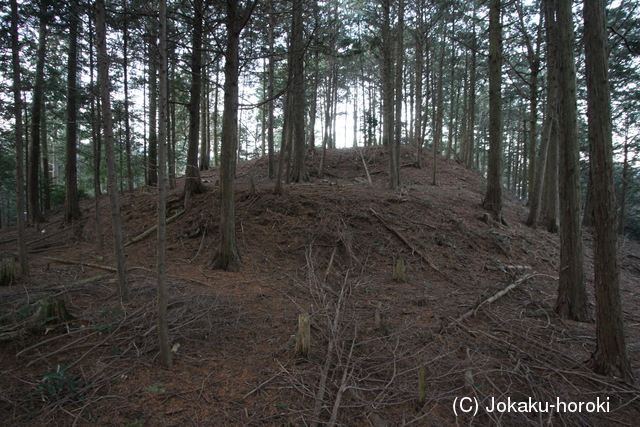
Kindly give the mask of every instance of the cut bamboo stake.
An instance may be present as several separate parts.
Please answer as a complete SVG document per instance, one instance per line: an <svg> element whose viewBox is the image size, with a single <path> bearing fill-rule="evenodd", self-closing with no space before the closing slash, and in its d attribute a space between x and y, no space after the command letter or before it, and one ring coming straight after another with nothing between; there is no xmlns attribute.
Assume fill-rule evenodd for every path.
<svg viewBox="0 0 640 427"><path fill-rule="evenodd" d="M295 354L296 358L308 358L309 353L310 349L310 324L309 313L301 313L298 317L298 330L296 336L296 341Z"/></svg>
<svg viewBox="0 0 640 427"><path fill-rule="evenodd" d="M391 231L404 243L415 253L419 255L430 267L438 273L449 282L453 283L454 282L437 267L435 266L427 256L409 242L407 238L403 235L395 228L389 224L372 208L370 210L375 217L389 230Z"/></svg>
<svg viewBox="0 0 640 427"><path fill-rule="evenodd" d="M147 230L124 245L126 247L138 242L142 240L151 234L157 229L157 225L154 225L154 226ZM166 224L168 224L179 217L187 211L183 209L168 219L167 218Z"/></svg>

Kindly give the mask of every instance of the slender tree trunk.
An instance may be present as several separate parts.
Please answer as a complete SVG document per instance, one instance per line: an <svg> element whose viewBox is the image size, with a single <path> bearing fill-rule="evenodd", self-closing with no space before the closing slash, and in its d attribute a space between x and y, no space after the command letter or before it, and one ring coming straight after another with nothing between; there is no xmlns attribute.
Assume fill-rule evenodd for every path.
<svg viewBox="0 0 640 427"><path fill-rule="evenodd" d="M194 11L192 41L191 72L191 81L189 111L189 132L188 149L185 176L185 183L183 195L186 203L189 198L194 195L203 193L205 188L201 181L198 165L198 149L200 125L200 114L202 75L202 47L204 7L203 0L194 0Z"/></svg>
<svg viewBox="0 0 640 427"><path fill-rule="evenodd" d="M394 107L393 62L393 51L391 35L390 4L390 0L381 0L383 17L382 22L381 34L382 40L382 84L383 144L388 148L389 156L389 164L390 186L394 190L398 185L398 174L396 170L397 163L395 159L396 151L394 148L393 137L394 127L393 123L394 117L393 111Z"/></svg>
<svg viewBox="0 0 640 427"><path fill-rule="evenodd" d="M159 98L160 110L158 144L158 172L157 239L157 303L158 307L157 320L161 365L166 368L171 368L173 364L171 349L168 332L167 312L168 298L166 267L166 176L166 149L168 112L168 72L166 0L159 0Z"/></svg>
<svg viewBox="0 0 640 427"><path fill-rule="evenodd" d="M43 168L43 187L45 199L44 204L46 209L50 209L50 192L48 176L48 159L45 166L45 160L48 156L48 151L46 145L46 133L42 128L45 121L44 104L44 71L46 52L47 22L46 15L47 13L45 3L41 2L40 9L39 33L35 82L33 94L31 119L32 137L32 142L33 146L41 147Z"/></svg>
<svg viewBox="0 0 640 427"><path fill-rule="evenodd" d="M221 163L220 172L220 197L221 201L220 242L219 250L213 261L213 267L228 270L238 270L240 266L240 256L237 248L235 228L235 216L234 183L236 167L238 112L239 38L242 30L246 24L255 6L255 2L248 4L245 9L239 10L238 0L228 0L226 22L227 35L225 57L224 109L223 113Z"/></svg>
<svg viewBox="0 0 640 427"><path fill-rule="evenodd" d="M267 84L267 96L268 102L267 106L268 110L267 129L268 161L268 175L269 179L273 179L275 177L274 128L274 103L273 99L274 95L275 62L274 51L275 38L274 33L275 20L273 6L273 0L269 0L268 9L269 16L268 25L268 36L269 52Z"/></svg>
<svg viewBox="0 0 640 427"><path fill-rule="evenodd" d="M576 81L574 57L574 45L575 39L573 27L572 0L556 0L556 11L558 31L557 43L557 56L559 91L559 124L560 142L559 146L560 158L560 208L561 218L560 241L561 239L558 295L555 310L561 317L586 322L592 320L585 284L583 244L580 214L579 149L577 135Z"/></svg>
<svg viewBox="0 0 640 427"><path fill-rule="evenodd" d="M395 56L396 61L395 78L395 95L395 112L394 125L395 135L391 140L390 152L394 151L390 158L395 164L392 169L394 173L391 177L390 187L394 189L400 186L401 180L401 165L400 158L401 154L402 124L403 83L404 49L404 8L404 0L399 0L398 9L397 37L397 41Z"/></svg>
<svg viewBox="0 0 640 427"><path fill-rule="evenodd" d="M501 13L501 0L490 0L489 46L489 103L490 109L489 114L490 118L489 127L489 155L487 181L487 189L483 205L491 214L494 220L500 223L504 222L502 214L502 170L503 166L502 155L502 98L501 94L502 46Z"/></svg>
<svg viewBox="0 0 640 427"><path fill-rule="evenodd" d="M620 272L616 223L616 210L613 168L613 154L610 92L608 70L608 41L606 11L606 4L604 0L589 0L584 2L585 54L587 89L587 108L590 157L594 202L594 276L596 299L596 349L590 360L595 371L600 374L619 377L633 383L633 376L627 353L620 295Z"/></svg>
<svg viewBox="0 0 640 427"><path fill-rule="evenodd" d="M424 140L422 133L423 96L423 68L424 46L424 26L423 22L424 18L424 1L420 0L418 5L417 16L417 26L415 34L415 102L414 133L416 152L416 160L415 164L417 168L422 168L422 152Z"/></svg>
<svg viewBox="0 0 640 427"><path fill-rule="evenodd" d="M219 103L219 92L218 88L219 84L219 60L220 59L216 58L216 72L215 88L214 105L214 121L213 119L214 137L213 151L214 161L214 166L219 166L219 134L218 130L219 108L218 109Z"/></svg>
<svg viewBox="0 0 640 427"><path fill-rule="evenodd" d="M90 18L89 31L89 52L90 74L90 111L93 155L94 155L93 164L94 212L94 218L96 230L96 241L98 248L102 248L103 242L99 205L101 192L100 185L100 178L101 136L100 125L101 119L99 102L96 108L96 104L99 100L94 78L95 63L94 60L94 36L93 32L95 16Z"/></svg>
<svg viewBox="0 0 640 427"><path fill-rule="evenodd" d="M624 152L622 175L622 183L620 203L619 222L618 231L620 235L624 238L625 234L626 222L626 203L628 182L629 166L628 151L629 147L628 140L628 136L629 135L625 134L625 139L623 148Z"/></svg>
<svg viewBox="0 0 640 427"><path fill-rule="evenodd" d="M78 7L76 1L69 2L69 17L70 21L69 34L69 46L68 63L67 94L66 125L66 154L65 177L65 222L70 223L80 218L81 214L79 204L77 181L77 116L78 112L77 103L78 92L77 83L78 62L77 43L79 28L79 17L77 11Z"/></svg>
<svg viewBox="0 0 640 427"><path fill-rule="evenodd" d="M122 225L118 194L115 157L115 147L110 98L110 85L108 73L108 59L106 37L106 16L104 4L104 0L96 0L95 4L96 20L96 30L98 54L98 76L101 90L103 127L105 138L105 146L107 166L108 193L109 193L112 224L112 231L114 238L114 246L120 295L123 300L127 300L129 296L129 289L127 278L126 262L123 242Z"/></svg>
<svg viewBox="0 0 640 427"><path fill-rule="evenodd" d="M444 108L443 93L444 71L446 29L443 25L443 32L440 44L439 65L438 79L437 84L435 97L436 109L433 149L433 162L432 185L437 185L437 159L440 153L442 140L443 128L443 115Z"/></svg>
<svg viewBox="0 0 640 427"><path fill-rule="evenodd" d="M31 137L30 141L27 187L29 222L36 225L46 220L41 211L40 205L39 194L40 188L39 181L41 143L41 128L43 104L44 82L44 72L46 52L47 25L46 18L46 6L41 5L40 10L40 17L35 82L33 94L32 110L31 115Z"/></svg>
<svg viewBox="0 0 640 427"><path fill-rule="evenodd" d="M476 27L475 23L476 19L476 6L474 6L473 16L472 37L472 42L470 72L468 117L468 121L467 140L468 138L467 155L465 161L468 168L473 168L475 161L475 116L476 96L477 68L476 50L477 46L476 33Z"/></svg>
<svg viewBox="0 0 640 427"><path fill-rule="evenodd" d="M292 38L292 53L290 57L292 61L293 87L292 124L291 122L293 157L292 168L290 177L293 182L305 182L309 180L305 162L306 149L305 144L305 107L306 103L304 66L305 46L302 12L303 6L303 0L293 0L293 5L292 26L291 30Z"/></svg>
<svg viewBox="0 0 640 427"><path fill-rule="evenodd" d="M50 172L48 140L47 119L46 113L42 115L41 135L42 153L42 161L43 179L42 186L44 195L43 200L45 212L51 209L51 181Z"/></svg>
<svg viewBox="0 0 640 427"><path fill-rule="evenodd" d="M155 24L151 22L149 34L149 56L148 60L149 72L149 117L148 156L148 168L147 185L152 187L157 185L157 45L155 28Z"/></svg>
<svg viewBox="0 0 640 427"><path fill-rule="evenodd" d="M124 102L125 114L124 118L125 122L125 142L126 156L127 178L127 184L129 192L133 192L134 188L134 183L132 159L131 127L130 118L129 85L128 69L129 57L128 51L129 41L129 34L127 10L127 0L123 0L124 17L123 40L123 70Z"/></svg>
<svg viewBox="0 0 640 427"><path fill-rule="evenodd" d="M18 6L16 0L11 0L11 35L12 57L13 84L14 104L15 132L16 172L17 192L16 190L17 209L18 243L19 249L18 254L21 272L21 276L26 279L29 277L29 268L26 244L25 228L24 177L24 156L22 110L23 106L21 92L20 47L18 29Z"/></svg>

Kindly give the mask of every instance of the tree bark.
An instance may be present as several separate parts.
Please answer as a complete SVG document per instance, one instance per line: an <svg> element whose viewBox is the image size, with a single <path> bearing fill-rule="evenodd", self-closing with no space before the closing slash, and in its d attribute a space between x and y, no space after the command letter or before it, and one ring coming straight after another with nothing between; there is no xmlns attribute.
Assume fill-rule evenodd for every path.
<svg viewBox="0 0 640 427"><path fill-rule="evenodd" d="M502 107L501 85L502 55L502 34L500 18L501 12L501 0L490 0L490 10L489 37L490 41L489 56L489 101L490 109L489 114L490 118L489 129L489 155L487 179L487 189L483 205L491 214L493 219L500 223L504 222L502 213Z"/></svg>
<svg viewBox="0 0 640 427"><path fill-rule="evenodd" d="M18 8L16 0L11 0L11 36L12 58L13 83L14 105L15 129L16 171L17 192L16 193L18 237L18 245L19 249L18 253L21 272L21 276L26 279L29 275L29 268L26 244L25 229L24 168L24 156L23 133L22 111L23 105L22 101L21 88L20 49L18 29Z"/></svg>
<svg viewBox="0 0 640 427"><path fill-rule="evenodd" d="M293 0L293 10L291 34L292 36L292 53L290 57L292 61L291 65L293 74L292 88L293 92L292 109L291 137L293 152L293 160L290 179L294 182L305 182L309 180L305 162L306 149L305 144L305 108L306 104L304 66L305 46L303 27L303 13L302 15L303 4L303 0Z"/></svg>
<svg viewBox="0 0 640 427"><path fill-rule="evenodd" d="M134 191L134 183L132 159L131 129L130 116L129 87L128 69L129 57L128 53L129 43L129 34L127 10L127 0L123 0L124 17L123 18L124 22L123 35L123 69L124 103L125 114L124 118L125 122L125 145L126 155L127 181L129 193Z"/></svg>
<svg viewBox="0 0 640 427"><path fill-rule="evenodd" d="M391 177L390 187L394 189L400 186L401 180L401 164L400 160L401 152L402 126L403 81L404 55L404 15L405 11L404 0L399 0L398 7L398 18L396 40L396 48L395 57L396 61L395 72L395 87L392 94L395 98L395 115L392 128L394 129L395 133L394 137L390 139L391 143L390 150L391 154L390 159L395 163L392 169L393 173Z"/></svg>
<svg viewBox="0 0 640 427"><path fill-rule="evenodd" d="M120 207L117 184L113 127L111 111L108 57L106 39L106 14L103 0L96 0L95 4L96 20L96 31L98 54L98 72L101 96L103 127L107 165L107 176L112 226L112 231L114 239L114 248L116 259L119 289L121 298L126 301L129 297L129 288L127 280L125 254L123 244L122 224L120 212Z"/></svg>
<svg viewBox="0 0 640 427"><path fill-rule="evenodd" d="M70 223L80 218L81 214L79 204L77 181L77 121L78 109L77 105L78 91L77 84L78 60L77 43L79 28L79 17L77 11L77 3L73 1L69 3L69 43L67 87L66 130L66 153L65 176L65 222Z"/></svg>
<svg viewBox="0 0 640 427"><path fill-rule="evenodd" d="M616 208L613 169L611 107L608 68L608 38L606 26L606 4L604 0L584 0L585 51L588 129L594 205L594 270L596 301L596 349L591 358L592 367L599 374L616 376L630 382L634 381L627 353L620 296L620 272L616 224Z"/></svg>
<svg viewBox="0 0 640 427"><path fill-rule="evenodd" d="M152 187L157 185L157 44L155 28L153 21L149 26L148 60L149 110L149 137L148 135L147 185Z"/></svg>
<svg viewBox="0 0 640 427"><path fill-rule="evenodd" d="M255 5L255 1L247 5L244 10L239 9L238 0L228 0L226 4L227 8L226 25L227 35L225 55L224 112L223 110L221 161L220 172L220 197L221 201L220 244L219 249L212 263L213 268L234 271L239 269L241 261L236 242L234 184L236 165L238 114L239 39L241 32L250 17Z"/></svg>
<svg viewBox="0 0 640 427"><path fill-rule="evenodd" d="M203 26L204 7L203 0L194 0L194 11L192 41L191 70L191 80L189 110L189 135L184 187L183 196L185 200L194 195L203 193L205 188L201 181L198 165L198 149L200 125L200 114L202 75L202 48Z"/></svg>
<svg viewBox="0 0 640 427"><path fill-rule="evenodd" d="M41 127L43 107L44 79L44 72L46 52L47 24L46 13L46 6L41 2L40 11L40 17L37 55L35 79L31 115L31 136L29 154L28 176L27 183L29 223L36 225L46 220L41 210L39 196L39 179L41 144Z"/></svg>
<svg viewBox="0 0 640 427"><path fill-rule="evenodd" d="M560 214L561 218L560 241L561 239L558 293L555 310L563 318L586 322L593 321L585 286L583 239L580 218L579 149L577 131L576 79L574 57L574 47L575 41L571 0L556 0L557 31L557 50L559 113L560 193Z"/></svg>
<svg viewBox="0 0 640 427"><path fill-rule="evenodd" d="M160 110L158 140L158 172L157 237L157 303L158 307L157 320L161 365L166 368L171 368L173 364L172 355L168 332L167 312L168 298L166 266L166 167L166 156L167 126L169 110L168 105L168 73L166 0L159 0L159 98Z"/></svg>
<svg viewBox="0 0 640 427"><path fill-rule="evenodd" d="M273 0L269 0L268 11L269 16L268 25L268 34L269 54L267 84L267 96L268 102L267 106L268 110L267 129L268 161L268 175L269 179L274 179L275 175L274 130L274 103L273 99L274 95L274 87L275 65L274 49L275 39L274 32L275 20L273 6Z"/></svg>

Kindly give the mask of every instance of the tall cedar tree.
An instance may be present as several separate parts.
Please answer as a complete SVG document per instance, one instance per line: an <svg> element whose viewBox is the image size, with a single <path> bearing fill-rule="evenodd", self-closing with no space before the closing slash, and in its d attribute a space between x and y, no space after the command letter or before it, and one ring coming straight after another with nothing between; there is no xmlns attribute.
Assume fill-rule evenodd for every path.
<svg viewBox="0 0 640 427"><path fill-rule="evenodd" d="M17 214L19 257L20 268L22 277L27 278L29 274L29 268L26 244L25 227L25 219L24 214L25 210L24 191L24 155L22 110L23 106L21 94L21 74L19 53L20 49L18 30L18 8L16 0L11 0L11 36L12 58L13 83L14 103L15 131L16 167L17 197Z"/></svg>
<svg viewBox="0 0 640 427"><path fill-rule="evenodd" d="M185 177L185 182L183 195L186 202L190 196L203 193L205 188L201 181L198 165L198 154L200 123L201 118L200 115L202 84L202 48L204 7L203 0L194 0L194 7L191 66L191 80L189 110L189 139Z"/></svg>
<svg viewBox="0 0 640 427"><path fill-rule="evenodd" d="M160 351L160 359L163 367L171 368L173 363L168 331L167 309L168 301L166 266L166 156L167 126L169 110L168 105L168 63L167 40L167 9L166 0L159 0L159 101L160 107L158 141L158 172L157 237L157 303L158 307L157 322Z"/></svg>
<svg viewBox="0 0 640 427"><path fill-rule="evenodd" d="M558 68L559 125L560 181L560 244L559 286L555 310L561 317L586 322L593 320L586 292L585 281L582 230L580 220L580 185L579 149L577 133L576 75L575 71L574 50L575 40L572 10L572 0L556 0L557 32L558 36L553 41L557 43L556 50L556 64Z"/></svg>
<svg viewBox="0 0 640 427"><path fill-rule="evenodd" d="M608 68L608 39L606 27L605 0L584 0L585 56L587 88L587 106L588 128L594 207L594 270L596 301L596 330L597 348L591 359L595 371L601 374L617 376L629 381L633 380L632 372L627 354L624 331L620 295L620 271L616 224L616 208L613 172L611 108Z"/></svg>
<svg viewBox="0 0 640 427"><path fill-rule="evenodd" d="M75 1L70 1L68 5L69 31L69 41L67 87L66 130L66 150L65 179L65 222L72 222L80 218L81 214L79 204L77 180L77 123L78 109L77 105L78 93L77 83L78 65L78 52L77 45L80 21L78 14L79 8Z"/></svg>
<svg viewBox="0 0 640 427"><path fill-rule="evenodd" d="M35 80L31 113L31 138L30 143L27 173L27 194L29 221L32 224L38 224L46 220L41 210L40 203L40 189L39 182L40 170L41 136L41 126L43 113L44 75L47 39L47 19L46 2L41 0L39 14L39 30ZM70 45L70 54L72 50Z"/></svg>
<svg viewBox="0 0 640 427"><path fill-rule="evenodd" d="M291 66L293 77L292 87L293 93L292 107L291 138L293 153L293 162L291 172L291 181L296 182L304 182L309 180L305 162L305 155L306 151L305 144L305 89L304 68L305 46L303 28L303 0L293 0L292 26L291 29L292 40L291 44L292 52L290 56L292 60Z"/></svg>
<svg viewBox="0 0 640 427"><path fill-rule="evenodd" d="M220 226L220 246L212 264L213 268L234 271L240 268L240 257L237 247L235 229L235 216L234 183L236 168L238 115L239 94L238 89L239 65L239 41L242 30L247 23L257 2L251 2L243 9L239 8L239 0L228 0L226 4L227 12L226 20L227 38L225 52L225 59L224 105L222 129L220 177L220 213L221 217Z"/></svg>
<svg viewBox="0 0 640 427"><path fill-rule="evenodd" d="M502 66L502 33L500 20L501 0L490 0L490 7L489 38L490 43L489 54L489 113L490 117L489 130L489 156L487 182L487 189L483 205L491 214L493 219L500 223L504 222L502 214L502 100L501 92Z"/></svg>
<svg viewBox="0 0 640 427"><path fill-rule="evenodd" d="M96 18L97 60L97 68L100 88L103 128L104 133L107 168L107 180L113 233L117 272L120 295L123 300L127 300L129 296L129 288L127 280L125 255L123 241L122 224L118 194L118 182L116 173L115 142L111 109L110 94L109 69L106 36L106 16L104 0L96 0L95 5Z"/></svg>

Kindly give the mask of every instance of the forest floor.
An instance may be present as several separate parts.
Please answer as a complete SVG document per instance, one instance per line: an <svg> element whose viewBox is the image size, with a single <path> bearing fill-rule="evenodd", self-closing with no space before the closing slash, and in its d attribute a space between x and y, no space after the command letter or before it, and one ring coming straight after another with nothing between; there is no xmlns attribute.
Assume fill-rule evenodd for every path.
<svg viewBox="0 0 640 427"><path fill-rule="evenodd" d="M422 169L414 168L414 155L407 146L402 153L402 189L388 190L388 159L385 149L328 151L325 179L316 178L321 153L307 155L310 183L285 185L285 195L274 195L265 158L239 164L236 187L237 238L243 262L240 272L215 271L209 267L219 244L219 194L216 169L201 173L209 192L191 198L185 211L168 225L169 324L175 364L171 370L161 369L155 322L155 233L126 247L131 299L123 304L118 297L107 195L99 198L100 228L104 243L99 247L93 200L82 201L83 219L72 225L62 224L62 210L48 212L48 224L27 230L31 278L0 289L0 331L13 333L0 344L0 424L20 426L293 426L328 425L359 426L616 426L636 426L640 417L640 389L618 379L596 375L584 365L595 348L595 325L562 320L554 314L559 256L559 236L523 226L528 210L522 201L506 194L504 212L509 227L482 220L483 176L452 162L438 161L438 186L431 185L432 156L425 152ZM620 242L621 288L629 354L636 379L640 374L640 246L627 240ZM125 242L133 239L155 225L156 192L144 187L121 197ZM61 325L29 323L39 299L62 298L74 320ZM299 313L311 314L311 349L307 360L295 358L295 338ZM0 230L0 255L16 254L15 228ZM592 235L585 233L588 291L593 305ZM168 218L181 211L185 203L179 199L183 182L178 179L178 188L169 193ZM481 405L478 411L454 413L454 404L467 396ZM511 412L486 411L493 401L512 403ZM392 279L397 261L405 263L405 282ZM424 403L418 403L420 374L425 378ZM513 289L491 303L485 301L514 283ZM525 412L513 411L523 407L530 400L541 403ZM576 409L571 402L607 403ZM538 413L559 400L569 405ZM369 185L361 156L366 159L373 183ZM250 195L251 176L258 193Z"/></svg>

